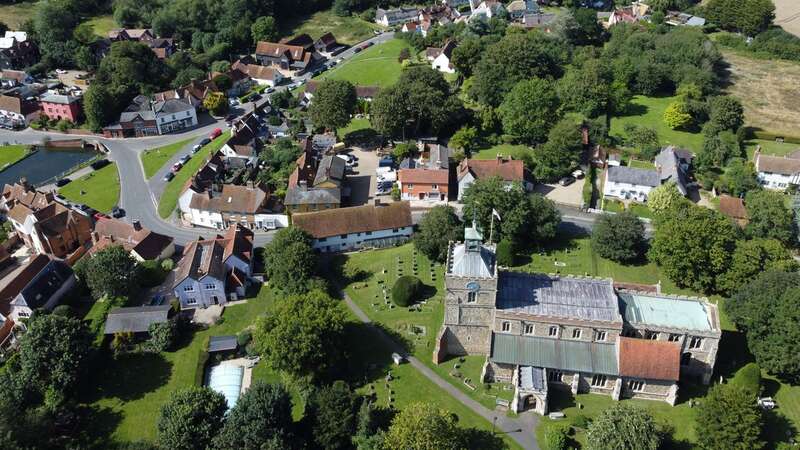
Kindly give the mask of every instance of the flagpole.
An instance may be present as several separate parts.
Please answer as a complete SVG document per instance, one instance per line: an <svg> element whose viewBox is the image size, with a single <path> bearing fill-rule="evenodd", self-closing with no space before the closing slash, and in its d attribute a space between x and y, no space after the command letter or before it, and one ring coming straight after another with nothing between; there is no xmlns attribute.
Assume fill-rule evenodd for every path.
<svg viewBox="0 0 800 450"><path fill-rule="evenodd" d="M491 216L490 226L490 230L489 245L491 245L492 244L493 232L494 211L493 209Z"/></svg>

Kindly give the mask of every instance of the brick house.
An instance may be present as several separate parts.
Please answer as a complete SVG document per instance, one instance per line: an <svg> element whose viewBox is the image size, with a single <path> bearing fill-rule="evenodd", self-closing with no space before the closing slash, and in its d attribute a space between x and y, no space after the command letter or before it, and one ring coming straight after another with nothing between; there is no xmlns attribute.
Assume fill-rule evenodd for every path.
<svg viewBox="0 0 800 450"><path fill-rule="evenodd" d="M81 98L69 95L55 94L49 94L44 96L40 99L41 113L45 114L48 118L60 120L63 119L69 120L70 122L77 123L82 116Z"/></svg>
<svg viewBox="0 0 800 450"><path fill-rule="evenodd" d="M40 109L38 102L30 99L24 99L18 95L6 94L0 94L0 122L13 126L26 126L39 117Z"/></svg>
<svg viewBox="0 0 800 450"><path fill-rule="evenodd" d="M456 173L458 185L458 199L461 200L465 191L475 180L484 178L499 177L508 185L515 183L520 183L526 191L530 191L534 188L530 173L525 169L524 164L521 160L515 160L498 155L494 160L486 160L464 159L457 168Z"/></svg>
<svg viewBox="0 0 800 450"><path fill-rule="evenodd" d="M71 290L76 281L72 270L64 261L40 254L31 258L29 262L13 272L0 282L0 314L17 323L22 318L28 318L35 309L43 308L50 311L56 306L64 295Z"/></svg>
<svg viewBox="0 0 800 450"><path fill-rule="evenodd" d="M401 199L409 200L448 201L449 188L449 170L402 169L398 171L398 182L401 192Z"/></svg>

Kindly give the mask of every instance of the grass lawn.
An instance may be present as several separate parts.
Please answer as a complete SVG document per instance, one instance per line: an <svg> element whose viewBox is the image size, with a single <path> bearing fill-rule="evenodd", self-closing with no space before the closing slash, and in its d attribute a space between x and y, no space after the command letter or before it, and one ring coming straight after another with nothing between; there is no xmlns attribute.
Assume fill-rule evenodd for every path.
<svg viewBox="0 0 800 450"><path fill-rule="evenodd" d="M378 25L354 16L346 17L340 17L336 15L330 10L324 10L316 13L310 16L287 22L281 29L281 33L286 37L292 37L304 33L309 34L312 38L316 39L328 32L332 32L338 42L343 44L352 45L374 36L373 30L383 29Z"/></svg>
<svg viewBox="0 0 800 450"><path fill-rule="evenodd" d="M673 130L664 123L663 116L664 112L668 106L677 97L655 97L635 96L632 101L626 114L614 117L611 124L610 135L618 139L626 136L624 129L625 124L630 123L656 128L661 144L672 144L698 152L702 149L702 135L699 131L691 132Z"/></svg>
<svg viewBox="0 0 800 450"><path fill-rule="evenodd" d="M173 180L167 184L159 200L158 211L159 215L163 218L168 218L176 208L178 199L183 187L186 183L200 168L205 162L208 156L221 148L230 136L230 131L226 131L209 144L205 146L190 159L188 163L178 172Z"/></svg>
<svg viewBox="0 0 800 450"><path fill-rule="evenodd" d="M58 191L63 195L73 201L85 204L101 212L109 213L114 206L118 203L120 190L119 177L116 164L112 163L106 166L66 185Z"/></svg>
<svg viewBox="0 0 800 450"><path fill-rule="evenodd" d="M624 204L620 201L612 199L603 199L603 210L611 212L619 213L625 210Z"/></svg>
<svg viewBox="0 0 800 450"><path fill-rule="evenodd" d="M19 29L27 20L32 19L36 12L36 8L38 4L38 0L30 0L12 4L5 4L0 7L0 21L8 25L11 30Z"/></svg>
<svg viewBox="0 0 800 450"><path fill-rule="evenodd" d="M638 216L638 217L652 219L652 213L648 207L644 204L640 203L632 203L629 207L630 211Z"/></svg>
<svg viewBox="0 0 800 450"><path fill-rule="evenodd" d="M24 157L28 152L30 146L26 145L6 145L4 146L0 146L0 170L4 169L5 167L14 163L18 161Z"/></svg>
<svg viewBox="0 0 800 450"><path fill-rule="evenodd" d="M371 128L370 121L366 118L356 118L352 119L350 123L344 128L337 130L337 134L339 139L343 139L347 134L352 132Z"/></svg>
<svg viewBox="0 0 800 450"><path fill-rule="evenodd" d="M394 39L381 44L377 44L358 54L344 63L326 72L315 78L319 80L328 79L346 80L356 85L375 85L383 87L393 85L400 76L402 68L398 60L398 55L403 48L408 48L408 44L404 40Z"/></svg>
<svg viewBox="0 0 800 450"><path fill-rule="evenodd" d="M195 138L191 138L161 147L146 150L140 154L141 161L144 169L145 177L149 179L151 177L169 160L174 156L174 154L190 143Z"/></svg>
<svg viewBox="0 0 800 450"><path fill-rule="evenodd" d="M752 139L744 142L745 147L748 159L752 160L757 146L761 146L762 155L763 154L782 156L786 155L800 149L800 144L786 143L779 143L772 140Z"/></svg>
<svg viewBox="0 0 800 450"><path fill-rule="evenodd" d="M655 165L651 162L633 159L631 159L628 163L629 166L633 168L648 169L654 169Z"/></svg>
<svg viewBox="0 0 800 450"><path fill-rule="evenodd" d="M476 153L471 154L473 159L484 160L488 160L496 158L497 154L500 154L505 157L511 156L515 159L523 159L523 156L532 150L528 146L522 145L504 144L500 144L488 148L482 149Z"/></svg>
<svg viewBox="0 0 800 450"><path fill-rule="evenodd" d="M114 20L112 15L102 15L91 18L87 21L93 28L95 35L104 38L108 38L108 32L114 29L120 28Z"/></svg>

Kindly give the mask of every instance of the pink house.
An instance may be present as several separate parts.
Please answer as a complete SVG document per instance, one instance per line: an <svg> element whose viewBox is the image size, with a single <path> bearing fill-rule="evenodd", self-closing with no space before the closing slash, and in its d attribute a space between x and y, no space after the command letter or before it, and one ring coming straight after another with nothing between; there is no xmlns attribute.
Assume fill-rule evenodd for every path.
<svg viewBox="0 0 800 450"><path fill-rule="evenodd" d="M77 122L81 115L81 98L68 95L56 94L48 94L41 98L41 112L49 118L58 120L65 119L75 123Z"/></svg>

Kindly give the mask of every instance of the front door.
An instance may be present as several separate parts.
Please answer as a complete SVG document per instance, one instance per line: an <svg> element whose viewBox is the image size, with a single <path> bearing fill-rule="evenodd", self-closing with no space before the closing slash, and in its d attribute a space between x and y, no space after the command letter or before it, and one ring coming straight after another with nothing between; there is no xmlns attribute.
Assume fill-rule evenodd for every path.
<svg viewBox="0 0 800 450"><path fill-rule="evenodd" d="M213 296L212 299L214 305L218 305L219 303L218 297L217 296Z"/></svg>

